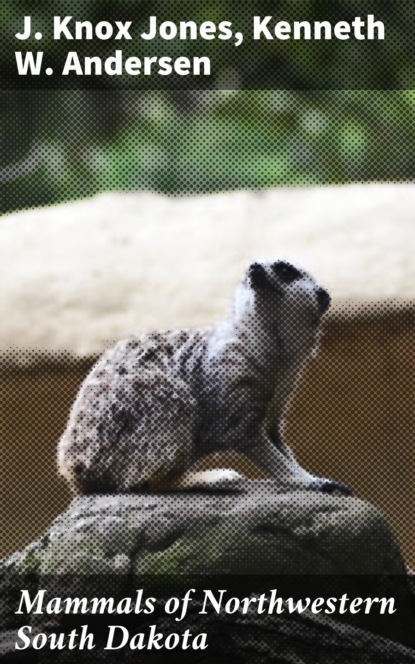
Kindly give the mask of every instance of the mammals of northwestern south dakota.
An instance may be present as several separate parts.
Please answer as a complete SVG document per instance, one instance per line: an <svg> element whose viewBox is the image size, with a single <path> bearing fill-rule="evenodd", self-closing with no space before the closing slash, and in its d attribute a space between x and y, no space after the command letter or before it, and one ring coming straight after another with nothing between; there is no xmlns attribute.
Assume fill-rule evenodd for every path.
<svg viewBox="0 0 415 664"><path fill-rule="evenodd" d="M282 487L349 491L343 485L310 474L299 465L281 435L283 415L305 363L317 347L322 318L331 303L328 293L306 272L284 261L264 261L251 263L237 289L229 315L211 328L148 333L121 341L104 353L85 380L72 409L67 427L60 441L58 455L60 471L79 493L136 491L204 483L215 486L241 476L221 468L214 473L196 473L191 470L201 458L212 453L234 452L244 455Z"/></svg>

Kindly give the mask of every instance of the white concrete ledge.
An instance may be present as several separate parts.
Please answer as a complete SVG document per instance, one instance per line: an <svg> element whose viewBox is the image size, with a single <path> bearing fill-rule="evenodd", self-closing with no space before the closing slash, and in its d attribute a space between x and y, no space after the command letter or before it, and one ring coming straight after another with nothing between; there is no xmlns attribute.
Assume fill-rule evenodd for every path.
<svg viewBox="0 0 415 664"><path fill-rule="evenodd" d="M372 185L334 187L278 189L261 192L241 192L186 198L170 198L148 193L101 195L93 199L9 215L0 219L0 354L27 362L23 352L68 354L74 357L93 355L101 351L109 342L138 330L207 324L226 311L235 285L249 260L264 257L285 258L303 266L330 290L334 300L333 315L344 313L362 315L375 305L377 311L395 308L412 309L415 298L415 185Z"/></svg>

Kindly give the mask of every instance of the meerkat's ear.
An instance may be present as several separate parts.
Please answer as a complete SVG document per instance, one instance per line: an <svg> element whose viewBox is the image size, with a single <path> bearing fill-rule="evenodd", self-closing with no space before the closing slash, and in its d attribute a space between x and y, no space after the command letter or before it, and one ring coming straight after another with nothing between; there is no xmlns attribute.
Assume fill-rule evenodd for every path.
<svg viewBox="0 0 415 664"><path fill-rule="evenodd" d="M321 288L320 287L317 291L317 299L320 311L323 315L329 308L331 303L331 298L329 294L325 289Z"/></svg>
<svg viewBox="0 0 415 664"><path fill-rule="evenodd" d="M257 290L270 287L267 272L263 265L257 262L250 264L248 271L248 282L251 287L255 290Z"/></svg>

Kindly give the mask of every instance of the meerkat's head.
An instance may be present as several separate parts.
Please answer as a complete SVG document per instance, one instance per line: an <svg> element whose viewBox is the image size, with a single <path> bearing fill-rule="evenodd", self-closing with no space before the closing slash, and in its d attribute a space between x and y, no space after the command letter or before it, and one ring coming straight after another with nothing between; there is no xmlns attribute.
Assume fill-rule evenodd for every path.
<svg viewBox="0 0 415 664"><path fill-rule="evenodd" d="M279 346L283 355L300 359L307 357L316 347L322 317L330 305L330 297L327 291L316 283L312 277L301 269L287 262L279 260L277 261L256 261L249 266L235 296L234 311L236 318L252 329L253 334L258 334L258 344L263 334L274 339Z"/></svg>

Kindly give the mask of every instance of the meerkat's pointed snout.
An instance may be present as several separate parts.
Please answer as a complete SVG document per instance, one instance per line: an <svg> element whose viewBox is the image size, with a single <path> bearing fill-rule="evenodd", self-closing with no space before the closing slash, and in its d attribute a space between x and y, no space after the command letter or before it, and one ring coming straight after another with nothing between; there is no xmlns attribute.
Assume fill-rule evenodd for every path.
<svg viewBox="0 0 415 664"><path fill-rule="evenodd" d="M270 287L267 272L264 266L259 262L253 262L249 267L247 272L248 278L248 283L252 289L257 290L262 290Z"/></svg>

